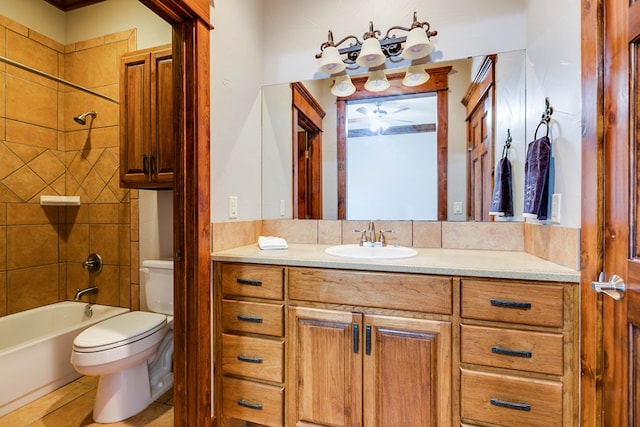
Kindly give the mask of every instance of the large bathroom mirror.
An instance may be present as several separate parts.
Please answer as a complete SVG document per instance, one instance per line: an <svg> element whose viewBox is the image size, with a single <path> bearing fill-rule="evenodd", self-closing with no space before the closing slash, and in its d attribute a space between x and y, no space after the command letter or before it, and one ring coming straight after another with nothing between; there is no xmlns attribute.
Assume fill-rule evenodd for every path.
<svg viewBox="0 0 640 427"><path fill-rule="evenodd" d="M322 219L446 220L463 221L468 220L469 168L468 162L467 121L468 112L462 101L480 72L485 56L425 64L426 70L450 67L447 77L446 103L439 112L434 92L415 93L407 96L381 96L374 93L365 93L348 102L344 117L340 113L337 99L330 91L333 79L320 79L301 82L322 107L326 114L322 123L322 175ZM292 218L292 155L291 136L293 131L290 83L263 87L263 198L262 214L265 219ZM526 131L526 51L497 52L495 59L493 113L494 153L499 156L509 136L512 140L508 154L513 166L513 181L520 182L523 178ZM438 118L446 128L444 144L437 144ZM375 118L381 119L387 129L361 131L372 126ZM513 198L516 205L523 198L522 187L515 184ZM339 159L339 146L342 138L347 140L345 160ZM346 191L341 194L345 184L340 182L340 175L346 175ZM438 146L446 152L439 163ZM404 69L394 69L388 73L402 73ZM346 125L340 134L340 119Z"/></svg>

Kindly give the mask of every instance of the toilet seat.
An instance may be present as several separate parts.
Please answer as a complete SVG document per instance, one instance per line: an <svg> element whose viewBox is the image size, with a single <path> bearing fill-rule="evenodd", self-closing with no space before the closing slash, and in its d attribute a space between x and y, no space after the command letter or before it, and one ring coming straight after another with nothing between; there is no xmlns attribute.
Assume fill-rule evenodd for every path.
<svg viewBox="0 0 640 427"><path fill-rule="evenodd" d="M141 340L152 335L166 326L167 322L167 316L162 314L140 311L134 311L110 318L82 331L75 339L73 345L73 351L80 353L89 353L105 351L128 345Z"/></svg>

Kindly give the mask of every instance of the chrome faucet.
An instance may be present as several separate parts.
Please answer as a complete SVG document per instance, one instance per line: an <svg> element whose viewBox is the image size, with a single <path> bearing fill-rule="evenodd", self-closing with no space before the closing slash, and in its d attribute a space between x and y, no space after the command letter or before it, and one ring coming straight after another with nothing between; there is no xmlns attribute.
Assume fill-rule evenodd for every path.
<svg viewBox="0 0 640 427"><path fill-rule="evenodd" d="M96 295L98 292L98 288L95 286L90 286L86 288L81 290L82 289L77 289L77 290L73 300L78 301L85 295Z"/></svg>
<svg viewBox="0 0 640 427"><path fill-rule="evenodd" d="M83 268L88 270L91 272L97 273L101 271L103 264L102 259L100 255L96 253L92 253L82 264Z"/></svg>
<svg viewBox="0 0 640 427"><path fill-rule="evenodd" d="M380 230L377 238L375 226L373 221L370 221L366 230L359 230L355 229L353 231L361 234L359 241L359 246L386 246L386 239L384 233L392 232L392 230Z"/></svg>

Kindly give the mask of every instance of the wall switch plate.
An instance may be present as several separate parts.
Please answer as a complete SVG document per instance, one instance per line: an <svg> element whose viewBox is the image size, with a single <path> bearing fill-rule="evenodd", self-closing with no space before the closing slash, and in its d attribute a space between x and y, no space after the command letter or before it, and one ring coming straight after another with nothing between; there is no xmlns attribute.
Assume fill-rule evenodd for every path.
<svg viewBox="0 0 640 427"><path fill-rule="evenodd" d="M559 193L555 193L552 195L551 204L551 214L550 221L553 223L560 223L561 219L561 194Z"/></svg>
<svg viewBox="0 0 640 427"><path fill-rule="evenodd" d="M233 219L238 217L238 200L237 196L229 196L229 219Z"/></svg>
<svg viewBox="0 0 640 427"><path fill-rule="evenodd" d="M286 213L286 207L285 200L282 200L281 198L279 208L279 213L281 217L284 217Z"/></svg>
<svg viewBox="0 0 640 427"><path fill-rule="evenodd" d="M453 205L454 214L462 214L462 202L454 202Z"/></svg>

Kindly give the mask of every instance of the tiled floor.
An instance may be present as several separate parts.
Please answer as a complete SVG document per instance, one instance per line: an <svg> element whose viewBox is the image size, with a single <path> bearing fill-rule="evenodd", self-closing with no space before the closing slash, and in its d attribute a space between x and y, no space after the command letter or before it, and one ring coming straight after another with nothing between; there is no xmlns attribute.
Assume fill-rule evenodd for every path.
<svg viewBox="0 0 640 427"><path fill-rule="evenodd" d="M173 427L173 397L172 390L168 392L142 412L121 422L106 424L93 423L92 413L97 383L97 377L81 377L81 378L22 407L0 418L0 427L21 427L25 426L44 427L117 426L136 426Z"/></svg>

